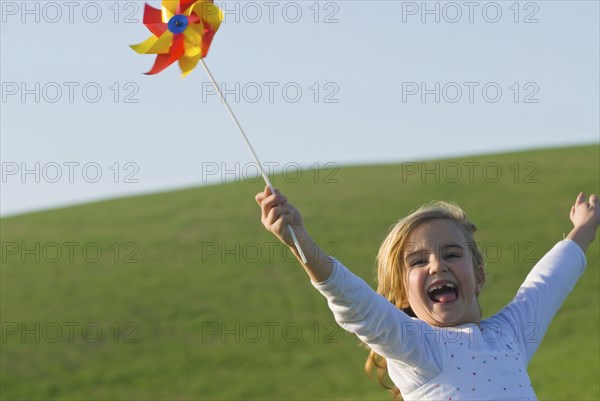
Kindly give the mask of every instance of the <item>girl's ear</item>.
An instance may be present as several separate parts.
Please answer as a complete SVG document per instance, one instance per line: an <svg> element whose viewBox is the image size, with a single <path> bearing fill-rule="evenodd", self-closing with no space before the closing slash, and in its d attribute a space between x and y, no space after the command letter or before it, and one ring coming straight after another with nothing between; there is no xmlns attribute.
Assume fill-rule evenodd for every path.
<svg viewBox="0 0 600 401"><path fill-rule="evenodd" d="M475 273L476 295L480 295L479 294L484 285L485 281L485 273L483 267L481 265L477 267L476 266Z"/></svg>

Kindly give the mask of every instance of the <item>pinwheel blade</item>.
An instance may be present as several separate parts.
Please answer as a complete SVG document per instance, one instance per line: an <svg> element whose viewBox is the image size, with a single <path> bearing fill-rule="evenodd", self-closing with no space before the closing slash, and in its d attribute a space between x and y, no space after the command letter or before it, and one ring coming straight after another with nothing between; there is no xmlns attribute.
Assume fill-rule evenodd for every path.
<svg viewBox="0 0 600 401"><path fill-rule="evenodd" d="M162 20L162 11L146 4L145 5L143 20L143 23L154 35L158 37L162 35L167 29L167 25Z"/></svg>
<svg viewBox="0 0 600 401"><path fill-rule="evenodd" d="M181 0L180 3L180 7L181 13L183 13L189 16L191 11L193 7L190 7L198 0Z"/></svg>
<svg viewBox="0 0 600 401"><path fill-rule="evenodd" d="M177 10L179 6L179 0L162 0L162 21L166 23L170 20L170 18L177 14Z"/></svg>
<svg viewBox="0 0 600 401"><path fill-rule="evenodd" d="M211 26L212 30L215 32L218 30L223 19L223 14L221 10L211 1L197 1L194 5L194 13L198 15L202 20L204 22Z"/></svg>
<svg viewBox="0 0 600 401"><path fill-rule="evenodd" d="M157 42L159 38L155 36L150 36L147 40L143 42L138 44L130 45L131 48L135 51L140 54L148 54L148 50L152 48Z"/></svg>
<svg viewBox="0 0 600 401"><path fill-rule="evenodd" d="M213 39L216 32L209 28L209 27L205 26L203 37L202 46L202 57L206 57Z"/></svg>
<svg viewBox="0 0 600 401"><path fill-rule="evenodd" d="M197 55L201 54L201 50L203 35L202 37L203 28L201 24L196 24L189 26L183 34L185 39L185 56L189 57L193 57Z"/></svg>
<svg viewBox="0 0 600 401"><path fill-rule="evenodd" d="M158 73L162 71L179 59L184 55L184 40L182 35L178 35L173 38L173 42L170 53L166 54L159 54L156 59L155 63L151 70L146 73L146 75L153 75Z"/></svg>
<svg viewBox="0 0 600 401"><path fill-rule="evenodd" d="M165 54L170 53L171 44L174 36L171 32L167 31L160 37L153 36L146 40L146 41L136 45L131 45L131 48L135 51L141 54Z"/></svg>
<svg viewBox="0 0 600 401"><path fill-rule="evenodd" d="M180 68L182 71L182 78L186 76L196 67L201 57L199 53L198 55L191 57L184 56L179 59L179 64Z"/></svg>

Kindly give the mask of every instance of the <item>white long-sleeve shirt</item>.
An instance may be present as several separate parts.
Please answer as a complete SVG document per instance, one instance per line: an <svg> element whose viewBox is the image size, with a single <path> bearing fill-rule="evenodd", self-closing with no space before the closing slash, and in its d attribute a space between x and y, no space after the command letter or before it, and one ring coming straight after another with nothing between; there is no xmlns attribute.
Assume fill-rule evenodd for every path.
<svg viewBox="0 0 600 401"><path fill-rule="evenodd" d="M481 321L480 325L467 324L446 328L431 326L420 320L410 317L372 289L366 282L353 274L335 258L331 276L325 281L313 284L326 298L338 324L346 330L354 333L373 350L387 359L389 376L399 389L405 400L537 400L527 372L528 364L539 345L552 319L586 267L586 258L580 247L571 240L563 240L557 244L535 265L511 302L498 313Z"/></svg>

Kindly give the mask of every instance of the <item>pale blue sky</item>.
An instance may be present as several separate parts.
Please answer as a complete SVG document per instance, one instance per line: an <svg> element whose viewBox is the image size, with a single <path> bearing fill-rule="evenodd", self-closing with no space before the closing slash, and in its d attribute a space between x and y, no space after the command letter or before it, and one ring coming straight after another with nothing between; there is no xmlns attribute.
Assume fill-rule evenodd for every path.
<svg viewBox="0 0 600 401"><path fill-rule="evenodd" d="M218 81L230 92L226 95L262 161L278 169L290 166L317 166L391 162L549 146L599 142L599 5L597 1L406 2L396 1L216 1L227 13L206 61ZM6 215L99 199L199 185L233 178L223 170L246 174L254 171L252 158L200 67L181 80L177 65L154 77L141 74L152 67L154 56L135 54L127 45L144 41L150 34L141 22L143 3L131 1L36 2L2 1L1 50L1 140L2 182L0 213Z"/></svg>

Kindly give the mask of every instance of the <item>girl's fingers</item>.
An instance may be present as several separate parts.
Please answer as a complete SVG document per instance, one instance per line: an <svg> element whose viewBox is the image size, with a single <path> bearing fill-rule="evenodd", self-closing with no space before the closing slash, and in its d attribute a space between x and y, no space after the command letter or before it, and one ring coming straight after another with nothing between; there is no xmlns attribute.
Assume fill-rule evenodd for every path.
<svg viewBox="0 0 600 401"><path fill-rule="evenodd" d="M291 215L287 213L283 213L278 216L273 222L272 226L275 230L277 232L281 234L282 234L285 229L285 228L291 221Z"/></svg>
<svg viewBox="0 0 600 401"><path fill-rule="evenodd" d="M261 220L264 226L270 231L282 238L287 229L286 226L294 221L295 210L292 205L287 204L287 198L281 194L277 189L273 194L267 185L264 191L255 195L255 199L261 208Z"/></svg>
<svg viewBox="0 0 600 401"><path fill-rule="evenodd" d="M285 206L278 206L270 209L266 217L267 224L271 225L275 225L280 218L283 218L287 222L291 216L292 218L292 211L289 207Z"/></svg>
<svg viewBox="0 0 600 401"><path fill-rule="evenodd" d="M263 192L260 192L255 195L255 198L256 200L259 204L260 205L264 199L268 197L271 193L270 188L267 186L265 186L265 188Z"/></svg>
<svg viewBox="0 0 600 401"><path fill-rule="evenodd" d="M576 206L580 204L585 202L585 194L582 192L581 191L577 197L575 204Z"/></svg>
<svg viewBox="0 0 600 401"><path fill-rule="evenodd" d="M275 194L272 194L267 186L264 192L257 193L255 196L255 199L259 205L263 206L263 202L267 201L266 205L270 205L274 203L283 203L287 202L287 197L283 196L277 189Z"/></svg>
<svg viewBox="0 0 600 401"><path fill-rule="evenodd" d="M261 208L261 217L262 221L270 225L269 218L269 214L272 209L277 206L284 205L287 203L287 199L285 196L281 195L279 191L275 189L275 194L272 194L268 186L266 186L264 192L255 194L255 199Z"/></svg>
<svg viewBox="0 0 600 401"><path fill-rule="evenodd" d="M265 185L265 187L264 192L266 197L272 194L270 187L267 185Z"/></svg>
<svg viewBox="0 0 600 401"><path fill-rule="evenodd" d="M285 196L278 194L274 194L276 195L271 195L264 200L263 199L262 206L263 210L268 213L268 211L272 208L277 206L284 205L287 203L287 199Z"/></svg>

